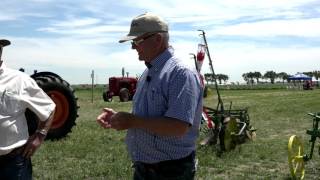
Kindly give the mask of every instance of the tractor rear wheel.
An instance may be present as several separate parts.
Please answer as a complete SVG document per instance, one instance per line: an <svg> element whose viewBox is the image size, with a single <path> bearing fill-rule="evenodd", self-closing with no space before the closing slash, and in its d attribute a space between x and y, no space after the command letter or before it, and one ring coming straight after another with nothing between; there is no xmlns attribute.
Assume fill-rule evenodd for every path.
<svg viewBox="0 0 320 180"><path fill-rule="evenodd" d="M107 94L106 92L103 92L102 96L104 101L107 102L108 101Z"/></svg>
<svg viewBox="0 0 320 180"><path fill-rule="evenodd" d="M106 102L111 102L112 100L112 96L110 96L110 92L108 90L107 92L103 92L102 97L103 95L103 100Z"/></svg>
<svg viewBox="0 0 320 180"><path fill-rule="evenodd" d="M126 88L122 88L121 90L120 88L119 97L121 102L125 102L129 101L130 95L129 90Z"/></svg>
<svg viewBox="0 0 320 180"><path fill-rule="evenodd" d="M31 76L37 83L48 95L56 104L56 109L53 121L50 129L47 136L47 139L59 139L64 137L70 132L72 128L75 124L75 121L78 116L77 112L79 107L77 105L77 99L74 94L74 91L67 82L57 75L53 73L47 72L41 72L43 73L38 73ZM31 134L34 132L34 127L31 126L37 125L38 119L34 113L30 111L26 111L26 117L30 128L28 133Z"/></svg>

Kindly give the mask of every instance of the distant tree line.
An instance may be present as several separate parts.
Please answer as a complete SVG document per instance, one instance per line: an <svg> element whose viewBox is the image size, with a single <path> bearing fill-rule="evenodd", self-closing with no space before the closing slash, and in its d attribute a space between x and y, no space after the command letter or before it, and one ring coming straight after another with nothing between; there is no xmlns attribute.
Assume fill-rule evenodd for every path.
<svg viewBox="0 0 320 180"><path fill-rule="evenodd" d="M275 80L278 79L282 80L283 84L286 80L286 82L289 82L288 78L291 76L285 72L275 73L277 72L270 70L272 71L266 71L263 75L259 72L249 72L242 74L243 79L248 83L246 84L254 84L255 80L254 82L255 79L258 84L260 79L265 79L270 80L271 83L274 84ZM312 71L308 72L304 72L302 73L310 77L314 77L317 80L317 82L320 77L320 71Z"/></svg>
<svg viewBox="0 0 320 180"><path fill-rule="evenodd" d="M222 80L225 84L229 78L229 76L224 74L216 74L215 76L218 81L219 84L222 84ZM214 78L212 74L211 73L208 73L204 74L205 81L208 83L214 83Z"/></svg>
<svg viewBox="0 0 320 180"><path fill-rule="evenodd" d="M262 73L257 71L253 72L249 72L245 73L242 74L243 79L248 83L246 84L252 84L256 83L258 84L262 79L269 80L270 80L271 83L274 84L276 79L280 79L283 83L285 82L289 82L288 78L292 75L288 74L285 72L276 73L275 71L269 70L271 71L266 71L263 75ZM229 77L228 75L222 74L216 74L215 77L219 84L222 84L222 80L225 84L228 81ZM318 81L320 77L320 71L316 71L304 72L302 73L310 77L313 77ZM214 83L214 78L212 74L211 73L207 73L205 74L204 75L205 80L208 84L210 83Z"/></svg>

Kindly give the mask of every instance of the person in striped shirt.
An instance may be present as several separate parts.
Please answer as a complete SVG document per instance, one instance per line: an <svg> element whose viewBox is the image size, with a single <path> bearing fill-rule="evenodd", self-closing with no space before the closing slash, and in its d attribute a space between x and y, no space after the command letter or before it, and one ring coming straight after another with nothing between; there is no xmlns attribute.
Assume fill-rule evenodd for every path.
<svg viewBox="0 0 320 180"><path fill-rule="evenodd" d="M202 102L203 90L198 73L184 66L181 62L174 54L174 50L169 44L168 24L160 17L150 13L146 13L136 17L132 20L129 34L120 40L119 43L131 41L133 49L137 51L140 61L144 61L146 68L138 82L136 92L133 98L133 109L131 113L125 112L118 112L109 108L104 108L101 114L97 118L97 122L103 127L108 129L127 130L126 142L128 151L134 165L134 179L194 179L195 173L195 159L196 141L198 134L202 109Z"/></svg>

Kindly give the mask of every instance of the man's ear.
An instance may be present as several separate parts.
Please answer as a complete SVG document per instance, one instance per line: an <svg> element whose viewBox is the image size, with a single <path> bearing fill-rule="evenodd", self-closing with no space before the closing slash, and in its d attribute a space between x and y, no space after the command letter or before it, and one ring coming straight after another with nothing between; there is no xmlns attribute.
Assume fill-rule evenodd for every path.
<svg viewBox="0 0 320 180"><path fill-rule="evenodd" d="M163 35L157 34L156 35L155 39L159 48L162 49L163 45L163 40L165 39L161 36Z"/></svg>
<svg viewBox="0 0 320 180"><path fill-rule="evenodd" d="M159 33L157 34L156 35L156 40L158 43L162 42L163 38Z"/></svg>

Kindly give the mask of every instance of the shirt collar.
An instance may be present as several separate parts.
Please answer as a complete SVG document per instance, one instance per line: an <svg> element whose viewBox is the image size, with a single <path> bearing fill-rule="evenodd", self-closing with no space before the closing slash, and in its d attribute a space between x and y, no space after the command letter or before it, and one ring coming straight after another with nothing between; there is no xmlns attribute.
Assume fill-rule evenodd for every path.
<svg viewBox="0 0 320 180"><path fill-rule="evenodd" d="M158 69L162 67L164 63L165 62L172 57L174 53L173 48L170 47L165 50L165 51L155 58L149 63L152 66L148 67L148 64L147 66L149 69L152 67L152 68Z"/></svg>
<svg viewBox="0 0 320 180"><path fill-rule="evenodd" d="M149 70L152 66L149 62L148 62L145 62L145 66L146 65Z"/></svg>

